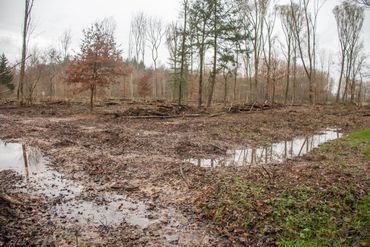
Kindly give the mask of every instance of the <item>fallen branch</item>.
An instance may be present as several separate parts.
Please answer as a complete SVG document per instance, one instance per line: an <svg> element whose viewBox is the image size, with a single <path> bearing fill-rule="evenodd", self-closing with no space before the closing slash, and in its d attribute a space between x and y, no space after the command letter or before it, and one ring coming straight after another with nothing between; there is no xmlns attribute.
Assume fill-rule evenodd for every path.
<svg viewBox="0 0 370 247"><path fill-rule="evenodd" d="M174 115L155 115L137 116L128 116L118 113L107 113L104 115L114 115L116 118L121 117L127 119L164 119L179 118L183 118L187 117L190 118L201 117L205 117L209 115L200 114L196 114Z"/></svg>
<svg viewBox="0 0 370 247"><path fill-rule="evenodd" d="M9 88L8 90L7 90L0 92L0 94L4 94L11 91Z"/></svg>

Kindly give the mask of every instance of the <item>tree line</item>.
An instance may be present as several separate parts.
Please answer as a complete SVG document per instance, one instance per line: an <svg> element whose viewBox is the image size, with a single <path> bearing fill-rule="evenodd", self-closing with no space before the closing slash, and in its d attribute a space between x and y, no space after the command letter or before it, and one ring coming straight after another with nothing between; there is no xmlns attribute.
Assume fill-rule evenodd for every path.
<svg viewBox="0 0 370 247"><path fill-rule="evenodd" d="M92 110L94 99L98 96L160 99L176 101L179 105L190 102L209 107L214 102L222 102L226 104L245 102L262 102L291 104L307 102L314 104L330 101L360 103L368 94L368 72L363 42L361 38L366 0L361 4L345 1L334 8L333 13L336 20L339 40L339 80L333 81L333 58L319 51L319 43L317 35L318 16L324 2L317 0L292 0L285 4L278 4L272 0L182 0L181 10L178 20L166 25L158 17L148 17L143 13L139 13L133 17L130 26L128 57L124 59L115 38L116 26L112 20L106 19L94 23L83 31L83 37L78 54L70 55L71 35L67 30L59 39L59 47L41 51L33 48L30 53L27 47L31 25L31 16L34 0L25 0L22 56L19 69L9 68L4 54L1 60L1 77L8 77L0 82L10 90L15 90L18 99L21 104L30 103L36 98L51 97L64 97L87 91L89 96ZM159 66L160 48L165 45L168 51L168 66ZM153 66L147 68L145 61L146 51L149 51Z"/></svg>

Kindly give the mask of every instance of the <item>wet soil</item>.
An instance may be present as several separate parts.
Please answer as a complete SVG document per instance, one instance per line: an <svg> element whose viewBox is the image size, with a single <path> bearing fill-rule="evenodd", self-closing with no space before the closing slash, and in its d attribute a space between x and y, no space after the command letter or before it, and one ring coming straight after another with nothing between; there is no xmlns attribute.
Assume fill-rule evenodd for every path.
<svg viewBox="0 0 370 247"><path fill-rule="evenodd" d="M370 125L368 114L370 110L365 108L328 106L299 106L271 108L253 112L242 112L234 113L221 107L206 111L190 107L179 108L159 102L101 102L93 115L88 113L88 106L82 103L64 103L42 104L29 107L19 107L11 103L0 106L0 139L39 148L49 160L49 167L69 180L80 184L84 189L75 201L70 201L65 218L53 212L64 198L55 199L41 194L33 195L13 185L22 180L16 172L2 171L0 175L1 194L6 195L20 203L13 203L6 200L0 200L1 207L9 209L9 213L1 216L2 226L0 243L8 246L51 245L70 245L83 242L95 246L173 246L189 244L205 246L226 246L231 243L217 232L202 217L194 205L214 183L218 174L226 172L236 173L235 168L210 169L195 166L187 159L214 158L224 157L229 149L240 149L247 146L260 146L314 133L328 127L340 129L344 133ZM116 197L128 199L132 204L145 206L145 212L142 212L145 224L137 224L123 219L119 224L112 224L101 220L85 222L77 219L80 211L99 205L109 207ZM304 166L317 164L317 158L300 158L287 161L290 165ZM285 171L293 177L303 168L292 169ZM239 173L248 168L241 167L236 171ZM171 118L158 118L153 116L171 116ZM151 116L143 119L142 116Z"/></svg>

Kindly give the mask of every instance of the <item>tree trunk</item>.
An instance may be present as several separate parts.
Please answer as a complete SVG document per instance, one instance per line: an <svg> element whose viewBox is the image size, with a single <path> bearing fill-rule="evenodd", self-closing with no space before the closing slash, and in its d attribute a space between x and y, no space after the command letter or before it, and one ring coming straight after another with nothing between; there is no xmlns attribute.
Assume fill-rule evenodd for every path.
<svg viewBox="0 0 370 247"><path fill-rule="evenodd" d="M200 52L200 63L199 76L199 80L198 97L198 107L199 109L202 105L203 83L203 75L204 57L204 32L203 30L202 38L202 42ZM205 25L204 23L204 27L205 29Z"/></svg>
<svg viewBox="0 0 370 247"><path fill-rule="evenodd" d="M217 41L218 37L217 32L217 6L215 3L214 8L214 24L213 22L214 28L214 39L213 43L214 49L213 64L212 77L210 85L209 95L208 98L207 107L210 107L212 102L213 95L215 83L216 83L217 57Z"/></svg>
<svg viewBox="0 0 370 247"><path fill-rule="evenodd" d="M158 100L159 96L158 98L159 92L158 85L157 70L157 65L156 60L153 61L154 65L154 76L155 92L155 96Z"/></svg>
<svg viewBox="0 0 370 247"><path fill-rule="evenodd" d="M239 53L237 53L236 58L236 64L234 74L234 81L233 96L233 102L236 102L236 95L237 79L238 67Z"/></svg>
<svg viewBox="0 0 370 247"><path fill-rule="evenodd" d="M342 54L341 67L339 80L337 92L336 99L336 103L339 103L340 97L340 92L342 84L343 75L344 71L344 65L345 59L344 54Z"/></svg>
<svg viewBox="0 0 370 247"><path fill-rule="evenodd" d="M360 85L359 85L358 100L358 105L361 106L362 106L362 101L361 96L362 98L362 93L363 81L361 77Z"/></svg>
<svg viewBox="0 0 370 247"><path fill-rule="evenodd" d="M27 48L27 38L29 22L30 6L30 1L26 0L25 3L24 19L23 28L22 50L21 66L20 71L19 83L17 93L17 98L21 105L25 104L24 103L24 85L25 71L25 67Z"/></svg>
<svg viewBox="0 0 370 247"><path fill-rule="evenodd" d="M294 53L293 70L293 91L292 104L295 104L296 100L296 89L297 85L296 87L297 81L296 83L297 71L297 61L296 46L294 48Z"/></svg>
<svg viewBox="0 0 370 247"><path fill-rule="evenodd" d="M291 47L290 43L288 43L288 47L287 62L287 67L286 84L285 94L284 101L285 106L287 103L289 90L290 84L290 73L291 53L290 55L291 51Z"/></svg>
<svg viewBox="0 0 370 247"><path fill-rule="evenodd" d="M351 100L350 98L351 103L355 103L355 98L356 82L356 75L355 66L356 68L355 63L357 62L354 62L352 68L352 75L351 90Z"/></svg>
<svg viewBox="0 0 370 247"><path fill-rule="evenodd" d="M93 112L94 106L94 99L95 89L93 85L91 85L90 88L90 112Z"/></svg>
<svg viewBox="0 0 370 247"><path fill-rule="evenodd" d="M182 87L185 81L185 74L184 76L185 68L185 57L186 53L185 49L186 39L187 19L188 0L184 0L184 21L183 32L181 52L181 60L180 77L179 92L178 105L180 106L182 103L182 97L183 89Z"/></svg>
<svg viewBox="0 0 370 247"><path fill-rule="evenodd" d="M227 101L227 78L224 78L224 104L226 107Z"/></svg>
<svg viewBox="0 0 370 247"><path fill-rule="evenodd" d="M275 103L275 95L276 85L274 84L276 84L275 80L277 79L273 79L272 82L273 86L272 84L272 105L276 104Z"/></svg>

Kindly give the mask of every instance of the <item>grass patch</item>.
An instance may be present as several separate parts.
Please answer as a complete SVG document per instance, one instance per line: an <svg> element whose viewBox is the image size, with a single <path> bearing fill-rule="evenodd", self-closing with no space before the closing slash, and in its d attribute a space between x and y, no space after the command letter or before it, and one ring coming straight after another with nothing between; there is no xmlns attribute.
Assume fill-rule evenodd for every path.
<svg viewBox="0 0 370 247"><path fill-rule="evenodd" d="M346 138L345 139L352 147L357 148L364 154L365 154L368 159L370 160L370 128L365 129L361 130L352 133Z"/></svg>
<svg viewBox="0 0 370 247"><path fill-rule="evenodd" d="M323 191L301 188L288 194L283 194L275 198L272 202L273 207L277 209L274 212L274 220L280 225L284 225L282 232L279 235L279 246L286 246L361 246L370 244L367 232L369 228L369 214L368 210L370 194L360 197L354 193L340 190L334 187Z"/></svg>
<svg viewBox="0 0 370 247"><path fill-rule="evenodd" d="M206 216L210 217L221 232L237 241L241 239L246 239L247 245L261 244L265 246L275 245L287 247L294 246L308 247L313 246L370 246L370 238L369 234L370 224L370 195L366 180L368 177L366 173L359 173L358 166L367 166L367 161L357 156L359 150L370 158L370 129L365 129L352 133L341 139L320 146L319 152L328 154L330 166L322 166L322 169L330 169L322 173L326 176L324 180L320 176L311 178L311 182L293 183L281 173L277 181L268 181L252 176L253 178L242 178L238 175L231 177L222 176L212 192L205 197L200 206Z"/></svg>
<svg viewBox="0 0 370 247"><path fill-rule="evenodd" d="M370 194L363 196L357 194L349 188L348 191L333 186L328 189L324 189L302 186L282 192L276 192L268 190L268 185L255 183L245 180L240 180L234 177L230 179L224 179L219 185L212 199L201 205L204 213L212 218L213 222L227 232L240 235L253 232L253 238L260 239L266 239L266 244L275 244L282 246L366 246L370 244L368 233L370 222L369 214Z"/></svg>

